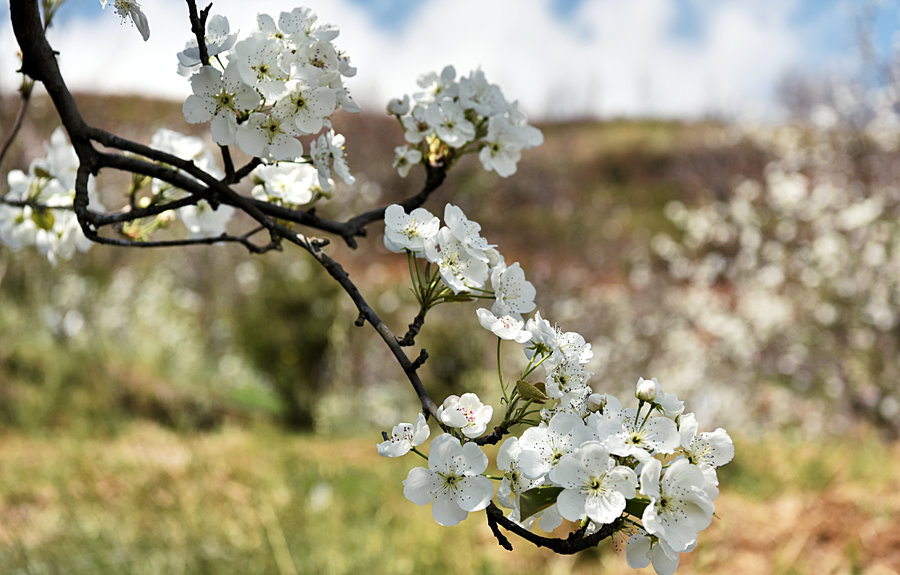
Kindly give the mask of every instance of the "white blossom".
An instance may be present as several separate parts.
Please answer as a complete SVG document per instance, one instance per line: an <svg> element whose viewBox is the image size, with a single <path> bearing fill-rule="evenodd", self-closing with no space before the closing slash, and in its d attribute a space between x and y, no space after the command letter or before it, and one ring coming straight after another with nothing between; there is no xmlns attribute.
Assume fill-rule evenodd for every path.
<svg viewBox="0 0 900 575"><path fill-rule="evenodd" d="M389 438L376 446L378 453L385 457L399 457L408 453L411 449L424 443L429 437L430 431L424 416L421 412L414 424L406 423L400 423L393 428Z"/></svg>
<svg viewBox="0 0 900 575"><path fill-rule="evenodd" d="M401 205L393 204L386 208L384 217L385 225L384 244L387 249L396 253L408 250L417 255L424 255L425 242L432 240L437 234L440 227L440 220L424 208L417 208L407 214Z"/></svg>
<svg viewBox="0 0 900 575"><path fill-rule="evenodd" d="M459 428L466 437L474 438L483 434L493 414L493 407L482 403L475 393L466 393L461 396L452 395L447 397L437 412L437 418L442 422L450 427Z"/></svg>
<svg viewBox="0 0 900 575"><path fill-rule="evenodd" d="M488 506L493 495L494 491L491 481L482 475L488 464L488 459L480 447L473 443L460 444L458 439L448 434L442 434L431 442L428 468L418 467L412 469L403 483L405 497L417 505L432 504L432 514L438 524L446 526L456 525L466 518L469 512L481 510Z"/></svg>
<svg viewBox="0 0 900 575"><path fill-rule="evenodd" d="M637 477L632 469L615 463L607 450L599 442L589 441L577 447L570 453L563 456L558 463L550 472L550 479L556 484L561 485L565 489L558 495L557 504L563 517L572 521L577 521L587 517L600 524L608 524L620 516L625 508L626 500L636 497Z"/></svg>

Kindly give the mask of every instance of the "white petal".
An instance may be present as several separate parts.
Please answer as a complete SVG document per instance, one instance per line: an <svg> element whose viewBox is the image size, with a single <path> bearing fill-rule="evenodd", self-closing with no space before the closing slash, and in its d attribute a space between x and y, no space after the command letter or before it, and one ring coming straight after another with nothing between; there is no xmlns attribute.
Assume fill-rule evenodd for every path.
<svg viewBox="0 0 900 575"><path fill-rule="evenodd" d="M458 484L458 488L456 492L456 501L459 507L467 511L478 511L487 507L494 494L494 490L493 485L489 479L481 475L467 477L461 480Z"/></svg>
<svg viewBox="0 0 900 575"><path fill-rule="evenodd" d="M649 566L650 562L649 551L650 553L651 539L645 533L640 532L632 535L628 540L626 548L626 561L629 567L633 569L639 569Z"/></svg>
<svg viewBox="0 0 900 575"><path fill-rule="evenodd" d="M417 467L410 470L407 479L403 481L404 490L404 496L412 502L418 505L426 505L432 501L440 486L440 477L428 469L421 467Z"/></svg>
<svg viewBox="0 0 900 575"><path fill-rule="evenodd" d="M453 500L446 496L435 499L432 505L432 513L434 518L437 523L443 526L455 526L467 517L468 512L464 510Z"/></svg>
<svg viewBox="0 0 900 575"><path fill-rule="evenodd" d="M600 497L588 497L585 502L584 509L588 516L593 520L599 523L605 524L610 523L622 514L626 504L625 497L619 491L610 491Z"/></svg>
<svg viewBox="0 0 900 575"><path fill-rule="evenodd" d="M557 504L560 514L566 519L572 521L577 521L581 519L585 516L585 504L586 496L576 489L565 489L559 495L557 499Z"/></svg>

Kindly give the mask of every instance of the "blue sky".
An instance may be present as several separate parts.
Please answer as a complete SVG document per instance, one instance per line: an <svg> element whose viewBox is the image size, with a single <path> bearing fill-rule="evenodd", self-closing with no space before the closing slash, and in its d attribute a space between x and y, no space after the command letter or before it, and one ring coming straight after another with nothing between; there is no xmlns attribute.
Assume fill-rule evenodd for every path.
<svg viewBox="0 0 900 575"><path fill-rule="evenodd" d="M897 0L883 0L877 4L863 0L499 0L307 0L320 17L341 27L342 33L336 43L349 54L361 73L348 83L362 104L381 107L386 99L415 89L415 76L453 62L461 73L479 66L531 115L559 117L590 115L655 115L688 117L712 114L731 116L771 116L775 107L774 89L787 72L799 70L821 74L847 73L855 64L855 23L867 7L873 9L877 47L883 56L891 51L900 19ZM186 40L183 0L145 0L142 5L151 25L151 40L144 46L133 27L122 25L109 8L104 13L95 0L71 0L62 10L50 42L63 54L62 67L74 89L94 89L181 98L188 92L185 81L172 74L175 53ZM233 29L250 29L257 10L274 14L297 5L283 0L215 0L213 11L229 16ZM8 6L0 7L0 89L14 87L14 44L8 22Z"/></svg>

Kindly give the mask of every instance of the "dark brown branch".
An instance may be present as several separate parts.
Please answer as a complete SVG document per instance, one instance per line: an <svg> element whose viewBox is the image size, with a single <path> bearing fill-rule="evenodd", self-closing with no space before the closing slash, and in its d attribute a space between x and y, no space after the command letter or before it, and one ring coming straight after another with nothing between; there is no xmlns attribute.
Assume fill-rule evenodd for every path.
<svg viewBox="0 0 900 575"><path fill-rule="evenodd" d="M446 178L447 168L443 165L437 165L425 164L426 172L426 180L422 190L415 195L403 200L400 204L407 213L416 208L421 207L434 191L440 187ZM384 212L388 206L384 206L353 217L344 224L350 235L365 235L365 227L371 223L384 219Z"/></svg>
<svg viewBox="0 0 900 575"><path fill-rule="evenodd" d="M239 243L253 253L261 254L269 251L282 249L279 244L272 242L262 245L254 244L249 238L250 234L243 234L239 236L224 234L214 237L193 238L176 240L165 240L145 241L131 240L120 238L95 235L90 239L96 243L121 247L142 248L173 247L197 245L212 245L224 243Z"/></svg>
<svg viewBox="0 0 900 575"><path fill-rule="evenodd" d="M421 364L411 361L397 342L397 338L369 305L355 284L350 280L349 276L342 266L301 234L294 234L290 236L285 235L286 239L302 247L308 251L344 290L355 304L359 313L359 317L373 326L403 370L407 378L418 396L426 416L436 417L437 406L428 393L417 373L417 369Z"/></svg>
<svg viewBox="0 0 900 575"><path fill-rule="evenodd" d="M13 142L21 129L30 101L33 89L34 81L27 77L23 77L22 83L19 90L20 96L19 107L12 127L0 150L0 165L1 165Z"/></svg>
<svg viewBox="0 0 900 575"><path fill-rule="evenodd" d="M205 40L205 34L207 18L212 5L211 3L198 14L195 0L187 0L191 29L196 38L198 44L200 61L203 66L209 65L209 55Z"/></svg>
<svg viewBox="0 0 900 575"><path fill-rule="evenodd" d="M233 176L233 180L230 180L225 183L236 183L241 181L245 177L251 173L255 168L259 166L264 162L259 158L254 158L245 165L236 171Z"/></svg>
<svg viewBox="0 0 900 575"><path fill-rule="evenodd" d="M414 345L414 340L424 324L425 317L424 312L420 311L415 317L412 323L409 324L407 333L402 338L398 340L399 345L406 347Z"/></svg>
<svg viewBox="0 0 900 575"><path fill-rule="evenodd" d="M574 554L589 548L597 546L601 541L610 537L621 528L622 520L618 519L609 524L603 526L596 532L588 536L583 536L583 530L578 530L572 533L565 539L543 537L532 532L505 517L502 512L492 501L486 509L488 524L501 546L512 552L512 545L500 530L501 527L528 541L538 547L545 547L559 554Z"/></svg>

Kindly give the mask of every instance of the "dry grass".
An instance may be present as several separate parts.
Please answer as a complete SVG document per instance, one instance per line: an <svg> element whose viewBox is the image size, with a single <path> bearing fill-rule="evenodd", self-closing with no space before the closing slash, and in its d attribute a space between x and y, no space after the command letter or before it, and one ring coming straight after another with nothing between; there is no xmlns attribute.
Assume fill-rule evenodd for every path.
<svg viewBox="0 0 900 575"><path fill-rule="evenodd" d="M428 511L404 500L399 484L416 459L388 460L376 456L373 438L333 440L325 437L291 435L265 427L254 430L229 428L214 434L179 435L150 424L136 424L117 437L80 439L7 435L0 442L0 570L4 573L509 573L631 573L616 546L606 541L599 550L574 557L558 557L513 539L514 554L498 548L479 512L454 529L434 524ZM849 439L836 445L793 444L780 438L738 443L738 460L722 474L722 491L712 527L702 534L698 550L683 556L679 573L730 574L900 574L900 476L885 465L900 458L900 447Z"/></svg>

